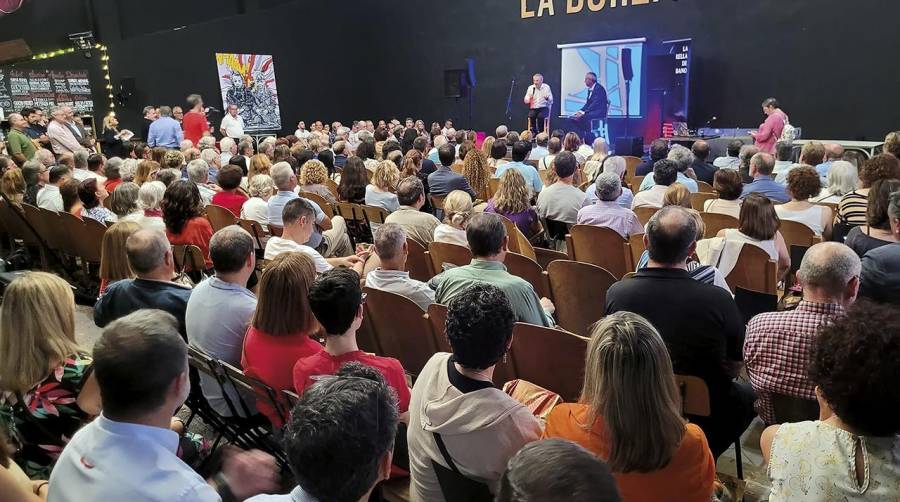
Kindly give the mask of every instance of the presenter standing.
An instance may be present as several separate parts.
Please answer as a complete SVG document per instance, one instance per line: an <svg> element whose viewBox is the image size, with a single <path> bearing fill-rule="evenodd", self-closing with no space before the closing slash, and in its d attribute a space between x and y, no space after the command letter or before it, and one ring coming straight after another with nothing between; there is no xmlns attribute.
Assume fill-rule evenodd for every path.
<svg viewBox="0 0 900 502"><path fill-rule="evenodd" d="M531 125L531 129L534 134L540 133L538 124L543 124L543 119L548 117L553 103L553 95L550 86L544 83L544 78L542 74L538 73L533 76L533 85L529 86L524 99L524 103L528 105L530 109L528 115L529 121Z"/></svg>
<svg viewBox="0 0 900 502"><path fill-rule="evenodd" d="M223 118L220 125L220 131L223 137L229 137L239 142L244 134L244 122L242 117L238 113L238 107L234 104L229 104L227 108L227 113Z"/></svg>
<svg viewBox="0 0 900 502"><path fill-rule="evenodd" d="M761 152L774 154L776 142L780 139L789 120L788 116L780 107L778 100L774 98L768 98L762 104L762 111L767 117L756 132L750 132L755 141L755 145L759 148Z"/></svg>
<svg viewBox="0 0 900 502"><path fill-rule="evenodd" d="M588 144L592 143L594 139L590 125L592 120L606 120L607 116L609 103L606 89L598 83L597 75L593 72L588 72L585 77L584 82L588 92L585 103L581 109L573 114L571 117L579 130L584 142Z"/></svg>

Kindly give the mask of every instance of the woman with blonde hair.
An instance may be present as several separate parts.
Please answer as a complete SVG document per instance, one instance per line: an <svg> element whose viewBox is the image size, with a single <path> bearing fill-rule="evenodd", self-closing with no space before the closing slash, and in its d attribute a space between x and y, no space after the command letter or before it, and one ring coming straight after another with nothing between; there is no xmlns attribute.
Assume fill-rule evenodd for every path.
<svg viewBox="0 0 900 502"><path fill-rule="evenodd" d="M248 192L250 197L244 204L241 209L241 218L255 221L261 225L263 229L268 229L268 201L277 190L271 177L267 174L259 174L252 177L249 182Z"/></svg>
<svg viewBox="0 0 900 502"><path fill-rule="evenodd" d="M366 205L381 207L389 212L393 212L399 208L399 202L396 193L396 186L400 179L400 173L395 163L389 160L385 160L378 163L369 185L366 186L365 201Z"/></svg>
<svg viewBox="0 0 900 502"><path fill-rule="evenodd" d="M0 181L0 191L11 201L16 204L22 204L26 189L26 185L25 180L20 169L10 169L4 172Z"/></svg>
<svg viewBox="0 0 900 502"><path fill-rule="evenodd" d="M265 269L260 278L257 307L244 340L241 364L245 374L260 380L279 392L283 390L293 390L293 368L298 359L320 352L324 348L310 337L319 331L319 325L311 310L308 298L309 289L317 276L313 259L308 254L297 252L286 252L277 255ZM276 428L282 425L279 414L261 400L256 403L259 411L267 416Z"/></svg>
<svg viewBox="0 0 900 502"><path fill-rule="evenodd" d="M166 152L163 158L162 167L169 169L174 169L180 172L185 165L185 156L181 151L177 150L170 150Z"/></svg>
<svg viewBox="0 0 900 502"><path fill-rule="evenodd" d="M674 183L668 187L664 195L663 202L663 206L678 205L689 209L692 207L691 202L691 193L687 187L680 183Z"/></svg>
<svg viewBox="0 0 900 502"><path fill-rule="evenodd" d="M271 159L265 154L258 154L251 157L248 172L248 179L252 179L256 174L263 174L270 175L270 172L272 165Z"/></svg>
<svg viewBox="0 0 900 502"><path fill-rule="evenodd" d="M578 403L560 404L553 409L547 419L544 437L569 439L581 445L609 464L624 500L669 500L674 493L679 501L694 502L708 502L713 494L716 472L715 463L703 431L696 425L686 423L682 417L680 393L675 381L672 363L664 341L654 327L644 317L628 312L618 312L605 317L593 328L586 355L584 384L581 398Z"/></svg>
<svg viewBox="0 0 900 502"><path fill-rule="evenodd" d="M462 174L476 194L476 198L481 201L487 201L490 197L490 179L492 174L486 158L482 152L473 148L465 156L462 169Z"/></svg>
<svg viewBox="0 0 900 502"><path fill-rule="evenodd" d="M140 162L137 167L137 170L134 177L134 182L139 186L148 181L155 179L155 175L161 168L160 164L157 162L149 160L145 160Z"/></svg>
<svg viewBox="0 0 900 502"><path fill-rule="evenodd" d="M90 369L92 362L89 352L81 348L75 340L74 299L71 286L55 275L42 272L29 272L12 281L5 291L0 309L0 413L13 440L19 447L17 458L29 477L47 479L58 455L74 433L100 411L101 405L98 387Z"/></svg>
<svg viewBox="0 0 900 502"><path fill-rule="evenodd" d="M526 237L535 236L541 229L540 220L535 210L530 204L531 192L523 176L518 170L508 169L501 175L498 189L485 208L485 212L490 212L502 215L512 221Z"/></svg>
<svg viewBox="0 0 900 502"><path fill-rule="evenodd" d="M124 146L124 142L122 138L122 133L118 129L119 121L114 115L110 114L104 117L102 123L102 130L101 135L98 141L100 145L102 153L108 158L116 157L123 158L127 156L127 152Z"/></svg>
<svg viewBox="0 0 900 502"><path fill-rule="evenodd" d="M444 217L443 223L436 227L434 231L434 241L460 245L468 248L469 246L466 235L466 227L473 212L473 203L471 198L468 193L460 190L454 190L447 195L444 201L443 213Z"/></svg>
<svg viewBox="0 0 900 502"><path fill-rule="evenodd" d="M102 296L108 286L118 280L134 278L135 276L128 261L125 245L127 240L132 234L141 229L141 225L135 221L121 221L111 226L104 234L102 242L100 267L99 274L101 280L99 294Z"/></svg>
<svg viewBox="0 0 900 502"><path fill-rule="evenodd" d="M326 183L329 178L327 169L324 163L318 160L313 159L306 162L301 166L299 177L299 191L311 193L318 195L322 197L332 204L337 202L336 198L329 188L327 187Z"/></svg>
<svg viewBox="0 0 900 502"><path fill-rule="evenodd" d="M481 151L485 159L491 159L491 150L493 145L496 140L495 136L487 136L484 140L481 146Z"/></svg>

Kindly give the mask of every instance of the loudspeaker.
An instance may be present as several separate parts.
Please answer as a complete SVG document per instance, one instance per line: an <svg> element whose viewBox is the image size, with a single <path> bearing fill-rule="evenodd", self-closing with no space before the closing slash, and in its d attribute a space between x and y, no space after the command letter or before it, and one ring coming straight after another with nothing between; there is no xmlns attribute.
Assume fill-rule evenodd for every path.
<svg viewBox="0 0 900 502"><path fill-rule="evenodd" d="M617 137L615 143L615 154L618 156L629 156L642 157L643 153L643 137Z"/></svg>
<svg viewBox="0 0 900 502"><path fill-rule="evenodd" d="M463 91L466 86L467 74L467 70L458 69L444 70L444 96L448 98L459 98L463 96Z"/></svg>
<svg viewBox="0 0 900 502"><path fill-rule="evenodd" d="M475 64L475 60L472 58L466 58L467 68L467 81L466 83L469 88L473 88L476 87Z"/></svg>
<svg viewBox="0 0 900 502"><path fill-rule="evenodd" d="M632 62L632 50L629 48L622 48L621 53L622 67L624 79L627 81L632 81L634 77Z"/></svg>

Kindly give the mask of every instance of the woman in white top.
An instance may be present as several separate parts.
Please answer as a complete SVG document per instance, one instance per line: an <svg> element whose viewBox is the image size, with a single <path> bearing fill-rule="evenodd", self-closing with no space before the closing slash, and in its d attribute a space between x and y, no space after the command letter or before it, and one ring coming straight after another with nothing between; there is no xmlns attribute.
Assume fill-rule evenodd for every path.
<svg viewBox="0 0 900 502"><path fill-rule="evenodd" d="M271 177L267 174L258 174L249 179L249 193L251 197L244 203L241 209L241 218L258 222L265 229L267 229L268 223L268 200L275 192L275 186Z"/></svg>
<svg viewBox="0 0 900 502"><path fill-rule="evenodd" d="M444 201L444 222L434 229L434 241L459 245L469 248L466 236L466 226L473 212L473 203L471 198L468 193L460 190L454 190L448 194Z"/></svg>
<svg viewBox="0 0 900 502"><path fill-rule="evenodd" d="M838 204L843 196L857 189L859 184L858 169L850 162L841 160L833 162L828 172L827 179L827 186L820 191L811 201L815 203L829 203Z"/></svg>
<svg viewBox="0 0 900 502"><path fill-rule="evenodd" d="M864 501L869 502L897 501L900 497L900 424L895 410L900 409L900 388L896 384L898 361L900 357L900 312L891 306L857 302L847 313L822 327L815 336L810 356L809 377L816 385L815 391L820 411L818 420L774 425L764 430L760 440L763 457L768 464L767 472L771 481L770 502Z"/></svg>
<svg viewBox="0 0 900 502"><path fill-rule="evenodd" d="M711 213L723 214L737 218L740 217L741 202L740 197L742 193L743 186L740 174L737 170L729 169L720 169L715 173L713 189L718 193L718 198L705 201L704 206L704 212Z"/></svg>
<svg viewBox="0 0 900 502"><path fill-rule="evenodd" d="M367 185L366 189L365 200L366 205L381 207L390 212L396 211L399 207L399 202L396 193L396 187L400 177L399 170L395 163L389 160L379 162L371 179L371 184Z"/></svg>
<svg viewBox="0 0 900 502"><path fill-rule="evenodd" d="M814 167L805 165L792 169L787 176L787 191L792 199L787 203L775 206L776 213L780 219L802 223L811 229L816 235L821 236L827 241L831 236L833 216L831 209L827 206L812 204L809 199L820 192L820 178Z"/></svg>
<svg viewBox="0 0 900 502"><path fill-rule="evenodd" d="M735 241L757 246L766 251L772 260L776 260L778 264L777 277L782 277L790 267L791 262L789 253L783 237L778 230L780 222L770 199L757 193L752 193L745 198L742 204L739 219L739 229L722 229L716 237L722 237L727 241Z"/></svg>

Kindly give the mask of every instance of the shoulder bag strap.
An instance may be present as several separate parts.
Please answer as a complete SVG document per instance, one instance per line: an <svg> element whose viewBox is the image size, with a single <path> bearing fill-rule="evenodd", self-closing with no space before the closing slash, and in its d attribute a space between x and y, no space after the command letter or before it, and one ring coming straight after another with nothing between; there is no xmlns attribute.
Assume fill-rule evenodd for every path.
<svg viewBox="0 0 900 502"><path fill-rule="evenodd" d="M462 474L457 467L453 461L440 434L436 433L433 433L437 446L440 452L448 466L453 472L457 474L462 475Z"/></svg>

